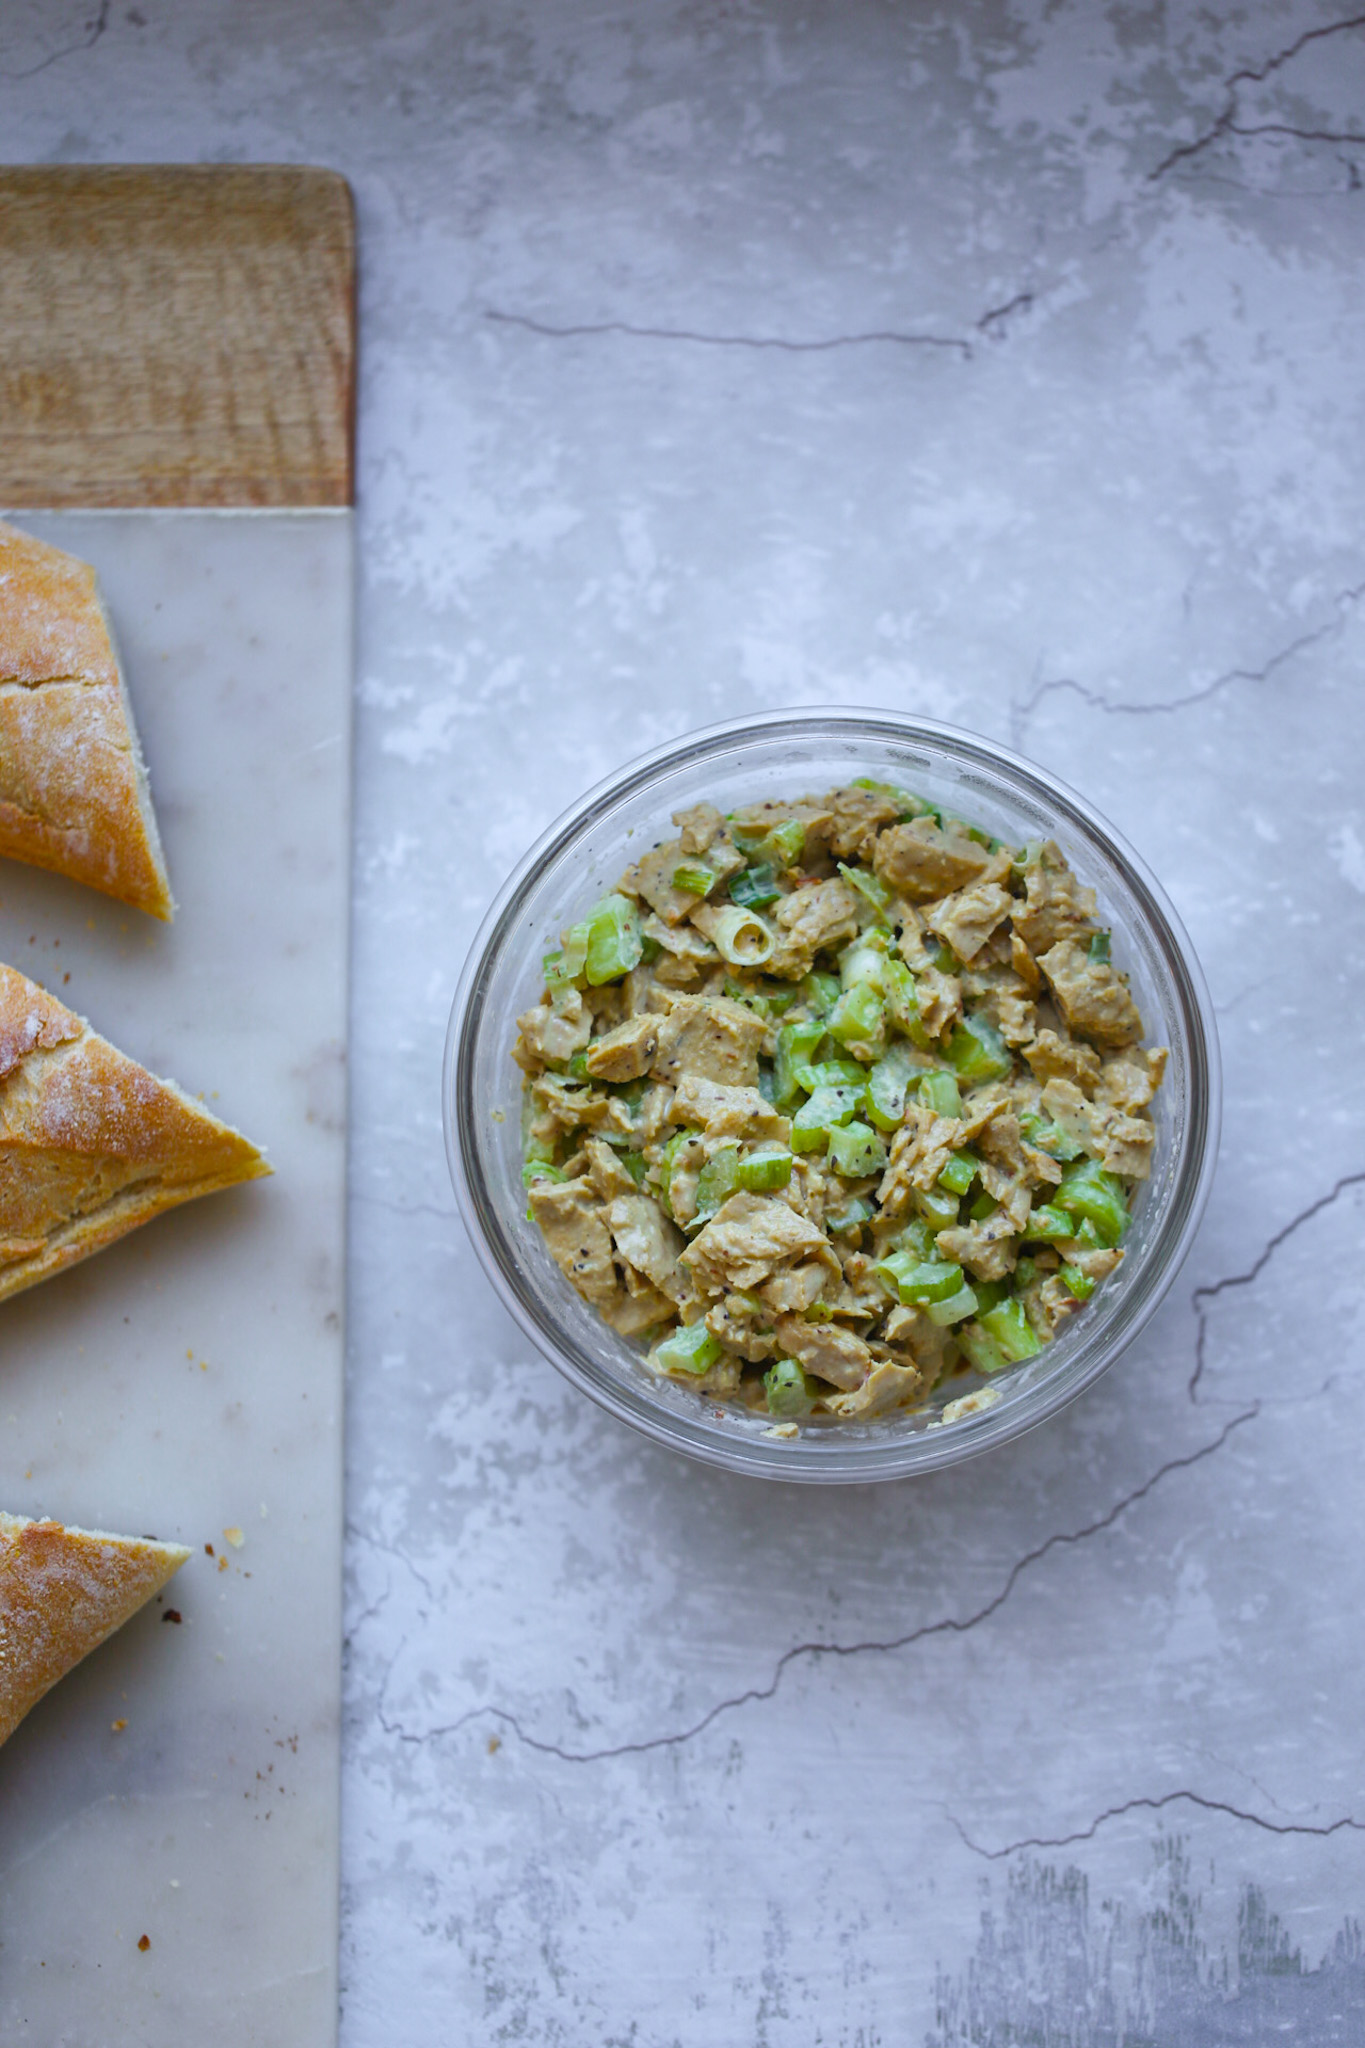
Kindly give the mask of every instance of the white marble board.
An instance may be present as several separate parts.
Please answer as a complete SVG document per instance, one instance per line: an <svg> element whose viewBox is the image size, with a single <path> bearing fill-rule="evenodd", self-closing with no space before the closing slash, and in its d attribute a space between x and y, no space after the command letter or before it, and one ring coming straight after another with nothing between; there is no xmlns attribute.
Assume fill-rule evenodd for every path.
<svg viewBox="0 0 1365 2048"><path fill-rule="evenodd" d="M195 1554L163 1595L61 1683L0 1750L0 2039L71 2048L142 2047L322 2048L335 2038L352 539L349 513L16 513L15 522L97 565L123 654L179 909L170 929L68 882L8 863L0 867L0 957L38 978L122 1049L196 1093L268 1151L276 1176L180 1209L0 1310L0 1505L11 1511L186 1542Z"/></svg>

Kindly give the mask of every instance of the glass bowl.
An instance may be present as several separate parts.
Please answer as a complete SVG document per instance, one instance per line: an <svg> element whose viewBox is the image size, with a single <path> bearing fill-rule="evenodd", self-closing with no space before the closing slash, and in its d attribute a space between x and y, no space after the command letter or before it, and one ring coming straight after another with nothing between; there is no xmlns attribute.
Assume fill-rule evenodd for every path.
<svg viewBox="0 0 1365 2048"><path fill-rule="evenodd" d="M502 1300L528 1337L563 1374L610 1413L661 1444L729 1470L794 1482L866 1482L928 1471L979 1454L1042 1422L1092 1383L1145 1326L1177 1274L1202 1214L1215 1166L1221 1085L1216 1034L1207 988L1187 937L1161 888L1131 848L1079 796L1032 764L968 732L883 711L834 708L754 716L694 733L633 761L563 814L528 852L500 890L474 942L456 992L446 1044L443 1089L447 1152L456 1196L474 1247ZM1151 1177L1137 1192L1122 1266L1040 1354L995 1376L996 1404L944 1424L943 1407L982 1383L971 1376L952 1378L922 1409L862 1424L808 1422L794 1440L773 1438L770 1421L646 1372L640 1353L606 1326L559 1272L527 1210L521 1175L521 1073L510 1056L518 1014L540 999L542 956L643 850L671 832L671 813L706 799L727 811L745 802L822 792L861 776L903 785L1010 842L1053 837L1082 881L1092 885L1144 1020L1147 1042L1169 1046L1170 1063L1151 1110L1157 1131Z"/></svg>

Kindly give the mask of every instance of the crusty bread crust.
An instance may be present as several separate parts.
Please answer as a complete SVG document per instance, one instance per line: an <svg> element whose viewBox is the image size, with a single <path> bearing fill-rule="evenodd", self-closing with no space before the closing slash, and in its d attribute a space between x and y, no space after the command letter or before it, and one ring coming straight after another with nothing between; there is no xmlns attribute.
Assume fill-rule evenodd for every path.
<svg viewBox="0 0 1365 2048"><path fill-rule="evenodd" d="M132 712L92 568L73 557L0 521L0 854L68 876L168 921L173 905Z"/></svg>
<svg viewBox="0 0 1365 2048"><path fill-rule="evenodd" d="M175 1086L152 1075L91 1030L86 1022L16 970L0 964L0 1301L104 1247L167 1208L272 1171L257 1147Z"/></svg>
<svg viewBox="0 0 1365 2048"><path fill-rule="evenodd" d="M118 1536L0 1513L0 1742L4 1741L42 1695L166 1584L191 1553L184 1546Z"/></svg>

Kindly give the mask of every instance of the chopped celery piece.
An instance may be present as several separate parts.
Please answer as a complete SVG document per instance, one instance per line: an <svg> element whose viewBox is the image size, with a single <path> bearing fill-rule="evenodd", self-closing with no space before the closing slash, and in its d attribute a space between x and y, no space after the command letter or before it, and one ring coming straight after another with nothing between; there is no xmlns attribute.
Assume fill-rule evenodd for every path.
<svg viewBox="0 0 1365 2048"><path fill-rule="evenodd" d="M884 914L892 901L892 893L886 883L871 870L860 866L852 867L840 862L837 869L844 882L858 893L880 918L884 919Z"/></svg>
<svg viewBox="0 0 1365 2048"><path fill-rule="evenodd" d="M953 1298L965 1284L962 1268L955 1262L935 1259L911 1263L907 1269L898 1272L897 1283L900 1300L907 1305L924 1305Z"/></svg>
<svg viewBox="0 0 1365 2048"><path fill-rule="evenodd" d="M932 1261L938 1257L934 1241L935 1232L933 1226L922 1218L915 1218L901 1228L894 1239L895 1249L911 1251L917 1261Z"/></svg>
<svg viewBox="0 0 1365 2048"><path fill-rule="evenodd" d="M785 1110L799 1099L800 1087L796 1077L798 1068L807 1065L826 1033L823 1018L806 1021L797 1021L781 1026L777 1035L774 1071L774 1105Z"/></svg>
<svg viewBox="0 0 1365 2048"><path fill-rule="evenodd" d="M873 1275L891 1297L899 1301L902 1281L918 1268L921 1262L916 1251L904 1249L893 1251L874 1263Z"/></svg>
<svg viewBox="0 0 1365 2048"><path fill-rule="evenodd" d="M1074 1221L1066 1212L1051 1204L1034 1205L1021 1235L1027 1241L1041 1240L1050 1243L1070 1240L1074 1236L1076 1227Z"/></svg>
<svg viewBox="0 0 1365 2048"><path fill-rule="evenodd" d="M840 958L840 977L842 988L847 991L864 983L881 993L889 958L882 934L868 931L847 947Z"/></svg>
<svg viewBox="0 0 1365 2048"><path fill-rule="evenodd" d="M775 1104L776 1086L773 1066L765 1059L759 1059L758 1089L764 1100L771 1106Z"/></svg>
<svg viewBox="0 0 1365 2048"><path fill-rule="evenodd" d="M739 1184L740 1155L737 1148L727 1147L715 1153L702 1168L697 1182L695 1222L700 1222L710 1217L736 1189Z"/></svg>
<svg viewBox="0 0 1365 2048"><path fill-rule="evenodd" d="M817 1300L809 1305L803 1313L803 1318L806 1322L814 1324L826 1323L833 1319L833 1310L830 1305L822 1301Z"/></svg>
<svg viewBox="0 0 1365 2048"><path fill-rule="evenodd" d="M1024 1289L1032 1285L1038 1277L1040 1269L1034 1259L1022 1254L1017 1260L1014 1271L1014 1281L1018 1288Z"/></svg>
<svg viewBox="0 0 1365 2048"><path fill-rule="evenodd" d="M683 1128L676 1131L664 1146L657 1171L657 1177L664 1204L670 1216L674 1214L672 1195L672 1182L680 1151L701 1134L694 1129Z"/></svg>
<svg viewBox="0 0 1365 2048"><path fill-rule="evenodd" d="M1092 934L1088 947L1088 960L1094 963L1109 963L1111 954L1110 932L1101 930Z"/></svg>
<svg viewBox="0 0 1365 2048"><path fill-rule="evenodd" d="M790 1179L792 1166L792 1154L785 1150L750 1154L740 1159L736 1173L737 1184L741 1189L757 1192L769 1192L787 1185Z"/></svg>
<svg viewBox="0 0 1365 2048"><path fill-rule="evenodd" d="M850 1234L871 1218L873 1211L872 1203L864 1197L850 1196L843 1202L825 1212L825 1226L833 1235L842 1236Z"/></svg>
<svg viewBox="0 0 1365 2048"><path fill-rule="evenodd" d="M647 1168L647 1163L641 1151L625 1150L619 1154L620 1163L630 1174L638 1187L643 1183Z"/></svg>
<svg viewBox="0 0 1365 2048"><path fill-rule="evenodd" d="M919 1084L919 1099L940 1116L947 1118L959 1118L962 1113L962 1101L957 1081L953 1075L940 1071L934 1071L924 1075Z"/></svg>
<svg viewBox="0 0 1365 2048"><path fill-rule="evenodd" d="M988 1281L974 1280L972 1284L978 1298L979 1311L991 1310L1011 1295L1012 1283L1008 1280Z"/></svg>
<svg viewBox="0 0 1365 2048"><path fill-rule="evenodd" d="M964 1195L975 1178L981 1162L975 1154L968 1149L964 1148L952 1154L938 1178L938 1184L959 1197Z"/></svg>
<svg viewBox="0 0 1365 2048"><path fill-rule="evenodd" d="M659 958L663 949L658 940L649 934L642 934L641 941L641 961L646 965L653 965Z"/></svg>
<svg viewBox="0 0 1365 2048"><path fill-rule="evenodd" d="M552 994L563 988L572 986L581 970L581 961L576 969L570 967L562 950L557 950L542 956L542 970L545 986Z"/></svg>
<svg viewBox="0 0 1365 2048"><path fill-rule="evenodd" d="M841 1174L849 1178L858 1178L882 1171L887 1162L887 1148L881 1136L867 1124L855 1121L842 1128L832 1129L829 1134L828 1155L831 1162Z"/></svg>
<svg viewBox="0 0 1365 2048"><path fill-rule="evenodd" d="M555 1183L563 1183L568 1179L564 1172L552 1164L543 1160L533 1159L525 1162L522 1168L522 1180L524 1186L529 1187L539 1180L546 1180Z"/></svg>
<svg viewBox="0 0 1365 2048"><path fill-rule="evenodd" d="M977 1323L956 1331L956 1340L972 1366L978 1371L989 1375L1006 1367L1010 1361L992 1336Z"/></svg>
<svg viewBox="0 0 1365 2048"><path fill-rule="evenodd" d="M585 1051L578 1051L572 1055L567 1065L566 1072L569 1078L576 1081L588 1081L592 1078L588 1069Z"/></svg>
<svg viewBox="0 0 1365 2048"><path fill-rule="evenodd" d="M791 1139L793 1153L804 1153L824 1149L830 1130L851 1122L864 1091L858 1086L818 1087L797 1111L792 1123Z"/></svg>
<svg viewBox="0 0 1365 2048"><path fill-rule="evenodd" d="M704 1375L722 1354L723 1347L707 1328L704 1320L679 1328L655 1348L652 1354L653 1363L662 1371L672 1374Z"/></svg>
<svg viewBox="0 0 1365 2048"><path fill-rule="evenodd" d="M812 971L803 980L800 986L802 996L813 1017L825 1018L839 998L842 984L839 976L819 971Z"/></svg>
<svg viewBox="0 0 1365 2048"><path fill-rule="evenodd" d="M1012 1057L1000 1034L988 1020L979 1014L971 1014L954 1028L948 1040L945 1056L960 1078L970 1087L1004 1078L1012 1071Z"/></svg>
<svg viewBox="0 0 1365 2048"><path fill-rule="evenodd" d="M1022 875L1028 867L1042 865L1042 842L1034 840L1027 842L1015 852L1011 865L1014 874Z"/></svg>
<svg viewBox="0 0 1365 2048"><path fill-rule="evenodd" d="M1015 1299L1007 1299L990 1308L982 1310L978 1318L980 1325L992 1338L1011 1363L1037 1354L1042 1348L1040 1341L1030 1326L1021 1303Z"/></svg>
<svg viewBox="0 0 1365 2048"><path fill-rule="evenodd" d="M1024 1112L1019 1119L1021 1131L1028 1142L1063 1163L1083 1156L1084 1148L1058 1124L1034 1112Z"/></svg>
<svg viewBox="0 0 1365 2048"><path fill-rule="evenodd" d="M887 798L898 805L902 821L923 815L931 817L937 823L941 821L941 813L931 804L901 787L869 778L857 778L854 785Z"/></svg>
<svg viewBox="0 0 1365 2048"><path fill-rule="evenodd" d="M755 909L772 902L781 894L772 866L765 862L746 867L733 877L729 884L729 893L733 904L745 909Z"/></svg>
<svg viewBox="0 0 1365 2048"><path fill-rule="evenodd" d="M639 963L642 951L639 917L635 905L621 894L611 894L601 900L586 918L587 944L584 973L590 986L600 986L623 975Z"/></svg>
<svg viewBox="0 0 1365 2048"><path fill-rule="evenodd" d="M1080 1301L1086 1300L1092 1295L1096 1283L1094 1278L1086 1274L1073 1265L1065 1264L1060 1268L1060 1277L1074 1298Z"/></svg>
<svg viewBox="0 0 1365 2048"><path fill-rule="evenodd" d="M867 1072L858 1062L851 1060L827 1060L820 1062L803 1064L795 1069L795 1078L801 1088L809 1093L822 1086L855 1085L861 1087L867 1079Z"/></svg>
<svg viewBox="0 0 1365 2048"><path fill-rule="evenodd" d="M792 818L775 827L767 833L762 843L763 850L775 856L785 868L793 868L800 860L805 846L805 827L801 820Z"/></svg>
<svg viewBox="0 0 1365 2048"><path fill-rule="evenodd" d="M867 1111L870 1121L883 1131L895 1130L903 1121L906 1099L912 1083L916 1083L923 1067L903 1045L894 1045L872 1068L867 1078Z"/></svg>
<svg viewBox="0 0 1365 2048"><path fill-rule="evenodd" d="M996 1212L1000 1205L994 1197L982 1190L976 1197L969 1207L968 1213L969 1219L974 1222L984 1220Z"/></svg>
<svg viewBox="0 0 1365 2048"><path fill-rule="evenodd" d="M763 1377L768 1410L771 1414L788 1419L806 1416L811 1412L816 1397L814 1388L799 1363L789 1358L775 1360Z"/></svg>
<svg viewBox="0 0 1365 2048"><path fill-rule="evenodd" d="M769 828L766 823L741 819L731 813L726 820L730 826L730 837L741 852L750 853L757 849L768 835Z"/></svg>
<svg viewBox="0 0 1365 2048"><path fill-rule="evenodd" d="M915 1046L927 1052L931 1042L920 1018L917 986L908 967L899 958L888 958L884 964L882 988L890 1018Z"/></svg>
<svg viewBox="0 0 1365 2048"><path fill-rule="evenodd" d="M701 863L681 863L673 872L672 881L673 887L687 894L702 897L708 896L718 878L715 870Z"/></svg>
<svg viewBox="0 0 1365 2048"><path fill-rule="evenodd" d="M978 1306L977 1297L972 1287L963 1281L955 1292L944 1299L930 1301L925 1306L925 1313L938 1327L950 1327L975 1314Z"/></svg>
<svg viewBox="0 0 1365 2048"><path fill-rule="evenodd" d="M969 839L982 846L989 852L994 853L999 847L1000 841L979 827L968 826L966 835Z"/></svg>
<svg viewBox="0 0 1365 2048"><path fill-rule="evenodd" d="M947 1190L936 1188L928 1191L916 1189L913 1198L921 1216L931 1225L935 1232L952 1227L957 1222L959 1205L957 1196Z"/></svg>
<svg viewBox="0 0 1365 2048"><path fill-rule="evenodd" d="M1069 1169L1053 1197L1056 1206L1087 1220L1093 1225L1101 1244L1110 1247L1119 1241L1130 1219L1121 1183L1115 1176L1094 1162L1088 1160Z"/></svg>
<svg viewBox="0 0 1365 2048"><path fill-rule="evenodd" d="M1098 1249L1104 1242L1091 1219L1085 1218L1073 1233L1074 1241L1084 1249Z"/></svg>
<svg viewBox="0 0 1365 2048"><path fill-rule="evenodd" d="M826 1021L829 1034L841 1043L848 1045L863 1044L880 1047L884 1039L884 1005L878 991L870 983L856 983L844 991Z"/></svg>

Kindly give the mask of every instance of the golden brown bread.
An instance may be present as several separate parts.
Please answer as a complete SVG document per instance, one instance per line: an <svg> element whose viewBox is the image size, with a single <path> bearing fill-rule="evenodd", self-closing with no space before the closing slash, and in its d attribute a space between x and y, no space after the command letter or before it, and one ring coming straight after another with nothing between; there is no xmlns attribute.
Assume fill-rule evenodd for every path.
<svg viewBox="0 0 1365 2048"><path fill-rule="evenodd" d="M0 1299L26 1288L110 1243L163 1210L220 1188L272 1172L256 1147L168 1081L159 1080L100 1037L79 1017L13 968L0 965Z"/></svg>
<svg viewBox="0 0 1365 2048"><path fill-rule="evenodd" d="M173 906L132 713L92 568L70 555L0 521L0 854L68 876L169 921Z"/></svg>
<svg viewBox="0 0 1365 2048"><path fill-rule="evenodd" d="M0 1743L44 1693L163 1587L191 1552L183 1546L123 1537L0 1514Z"/></svg>

